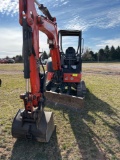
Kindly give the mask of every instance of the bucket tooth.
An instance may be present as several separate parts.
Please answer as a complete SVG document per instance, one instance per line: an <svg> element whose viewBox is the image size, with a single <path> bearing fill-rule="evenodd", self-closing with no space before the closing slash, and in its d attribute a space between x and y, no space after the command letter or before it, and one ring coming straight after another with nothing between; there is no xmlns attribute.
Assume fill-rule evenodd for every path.
<svg viewBox="0 0 120 160"><path fill-rule="evenodd" d="M41 118L39 122L37 122L33 120L34 121L27 119L29 120L24 121L22 117L22 112L23 114L24 110L20 109L16 115L13 121L12 128L12 136L16 138L22 138L35 139L40 142L47 142L49 141L52 134L54 130L55 126L53 120L53 113L51 112L46 112L44 111Z"/></svg>

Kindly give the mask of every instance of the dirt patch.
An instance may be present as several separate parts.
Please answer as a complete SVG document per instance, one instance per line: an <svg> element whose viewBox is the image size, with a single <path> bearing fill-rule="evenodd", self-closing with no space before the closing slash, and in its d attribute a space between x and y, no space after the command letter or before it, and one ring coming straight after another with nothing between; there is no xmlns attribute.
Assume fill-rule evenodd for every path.
<svg viewBox="0 0 120 160"><path fill-rule="evenodd" d="M108 71L84 71L83 74L85 73L86 75L86 73L91 74L98 74L111 75L120 75L120 72L116 72Z"/></svg>
<svg viewBox="0 0 120 160"><path fill-rule="evenodd" d="M19 74L23 74L23 71L9 71L5 70L1 71L0 69L0 74L12 75Z"/></svg>
<svg viewBox="0 0 120 160"><path fill-rule="evenodd" d="M120 75L120 63L89 63L87 64L83 64L83 75L84 73L87 74L85 73L90 74L96 74L111 75Z"/></svg>
<svg viewBox="0 0 120 160"><path fill-rule="evenodd" d="M4 152L4 148L0 148L0 153L3 153Z"/></svg>

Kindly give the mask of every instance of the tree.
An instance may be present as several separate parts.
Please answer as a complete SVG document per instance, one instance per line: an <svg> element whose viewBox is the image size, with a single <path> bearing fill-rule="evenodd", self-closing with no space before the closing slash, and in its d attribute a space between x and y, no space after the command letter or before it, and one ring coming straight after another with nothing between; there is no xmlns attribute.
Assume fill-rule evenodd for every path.
<svg viewBox="0 0 120 160"><path fill-rule="evenodd" d="M42 60L48 59L48 55L47 55L46 51L44 51L41 58L42 58Z"/></svg>
<svg viewBox="0 0 120 160"><path fill-rule="evenodd" d="M113 45L110 50L111 58L112 60L116 60L117 58L117 52L114 47Z"/></svg>
<svg viewBox="0 0 120 160"><path fill-rule="evenodd" d="M89 54L91 54L92 58L93 61L97 61L97 55L92 51L90 51Z"/></svg>
<svg viewBox="0 0 120 160"><path fill-rule="evenodd" d="M9 57L7 55L5 59L9 59Z"/></svg>
<svg viewBox="0 0 120 160"><path fill-rule="evenodd" d="M105 52L104 54L104 49L100 49L98 53L99 62L100 61L105 61L106 59Z"/></svg>
<svg viewBox="0 0 120 160"><path fill-rule="evenodd" d="M90 53L93 58L94 54L93 51L89 51L89 55Z"/></svg>
<svg viewBox="0 0 120 160"><path fill-rule="evenodd" d="M23 62L23 58L22 55L17 55L15 58L15 62L18 63L22 63Z"/></svg>
<svg viewBox="0 0 120 160"><path fill-rule="evenodd" d="M120 60L120 48L119 45L116 49L116 53L117 51L116 55L117 53L117 60Z"/></svg>
<svg viewBox="0 0 120 160"><path fill-rule="evenodd" d="M98 59L98 53L94 53L94 56L93 56L96 62Z"/></svg>
<svg viewBox="0 0 120 160"><path fill-rule="evenodd" d="M82 56L82 60L84 61L88 61L92 60L92 55L90 54L90 50L87 48Z"/></svg>
<svg viewBox="0 0 120 160"><path fill-rule="evenodd" d="M106 45L106 47L104 49L104 55L106 60L110 60L111 59L110 50L108 45Z"/></svg>

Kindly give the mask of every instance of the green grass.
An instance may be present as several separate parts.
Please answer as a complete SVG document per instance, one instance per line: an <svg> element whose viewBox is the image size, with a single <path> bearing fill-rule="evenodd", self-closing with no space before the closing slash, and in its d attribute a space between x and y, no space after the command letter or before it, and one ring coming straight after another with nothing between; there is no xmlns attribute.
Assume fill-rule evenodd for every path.
<svg viewBox="0 0 120 160"><path fill-rule="evenodd" d="M11 159L12 160L109 160L119 160L120 154L120 90L120 76L116 74L114 75L98 74L96 72L98 68L106 73L109 69L112 74L116 71L112 68L118 67L120 67L119 63L115 64L112 64L112 67L108 64L94 64L94 68L92 64L83 64L83 79L85 80L88 90L85 101L85 107L83 111L73 111L60 105L55 106L55 105L48 104L45 109L49 111L53 111L55 124L57 125L56 131L51 138L49 143L40 143L35 141L21 140L17 140L11 136L11 127L13 119L15 115L19 108L23 108L23 103L21 99L20 101L19 95L25 91L25 85L23 77L22 72L16 72L24 70L21 64L0 65L0 71L5 70L4 74L0 72L0 77L3 82L2 86L0 89L0 159L3 160ZM11 73L12 67L16 74ZM120 68L117 72L117 74L120 70ZM86 71L92 71L89 73Z"/></svg>
<svg viewBox="0 0 120 160"><path fill-rule="evenodd" d="M19 64L0 64L0 71L22 71L23 69L23 64L21 63Z"/></svg>

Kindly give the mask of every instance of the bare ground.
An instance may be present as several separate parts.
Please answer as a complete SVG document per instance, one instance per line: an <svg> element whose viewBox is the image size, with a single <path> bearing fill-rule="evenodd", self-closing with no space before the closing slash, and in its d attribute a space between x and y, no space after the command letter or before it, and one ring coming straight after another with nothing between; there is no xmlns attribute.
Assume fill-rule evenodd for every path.
<svg viewBox="0 0 120 160"><path fill-rule="evenodd" d="M89 73L99 74L112 75L120 75L120 63L83 63L83 74L86 73L84 74ZM19 64L19 68L17 68L18 64L14 64L14 66L13 68L13 64L9 65L7 63L8 67L4 64L0 64L0 74L23 74L23 64ZM4 68L5 65L5 70ZM8 68L9 66L9 70Z"/></svg>

